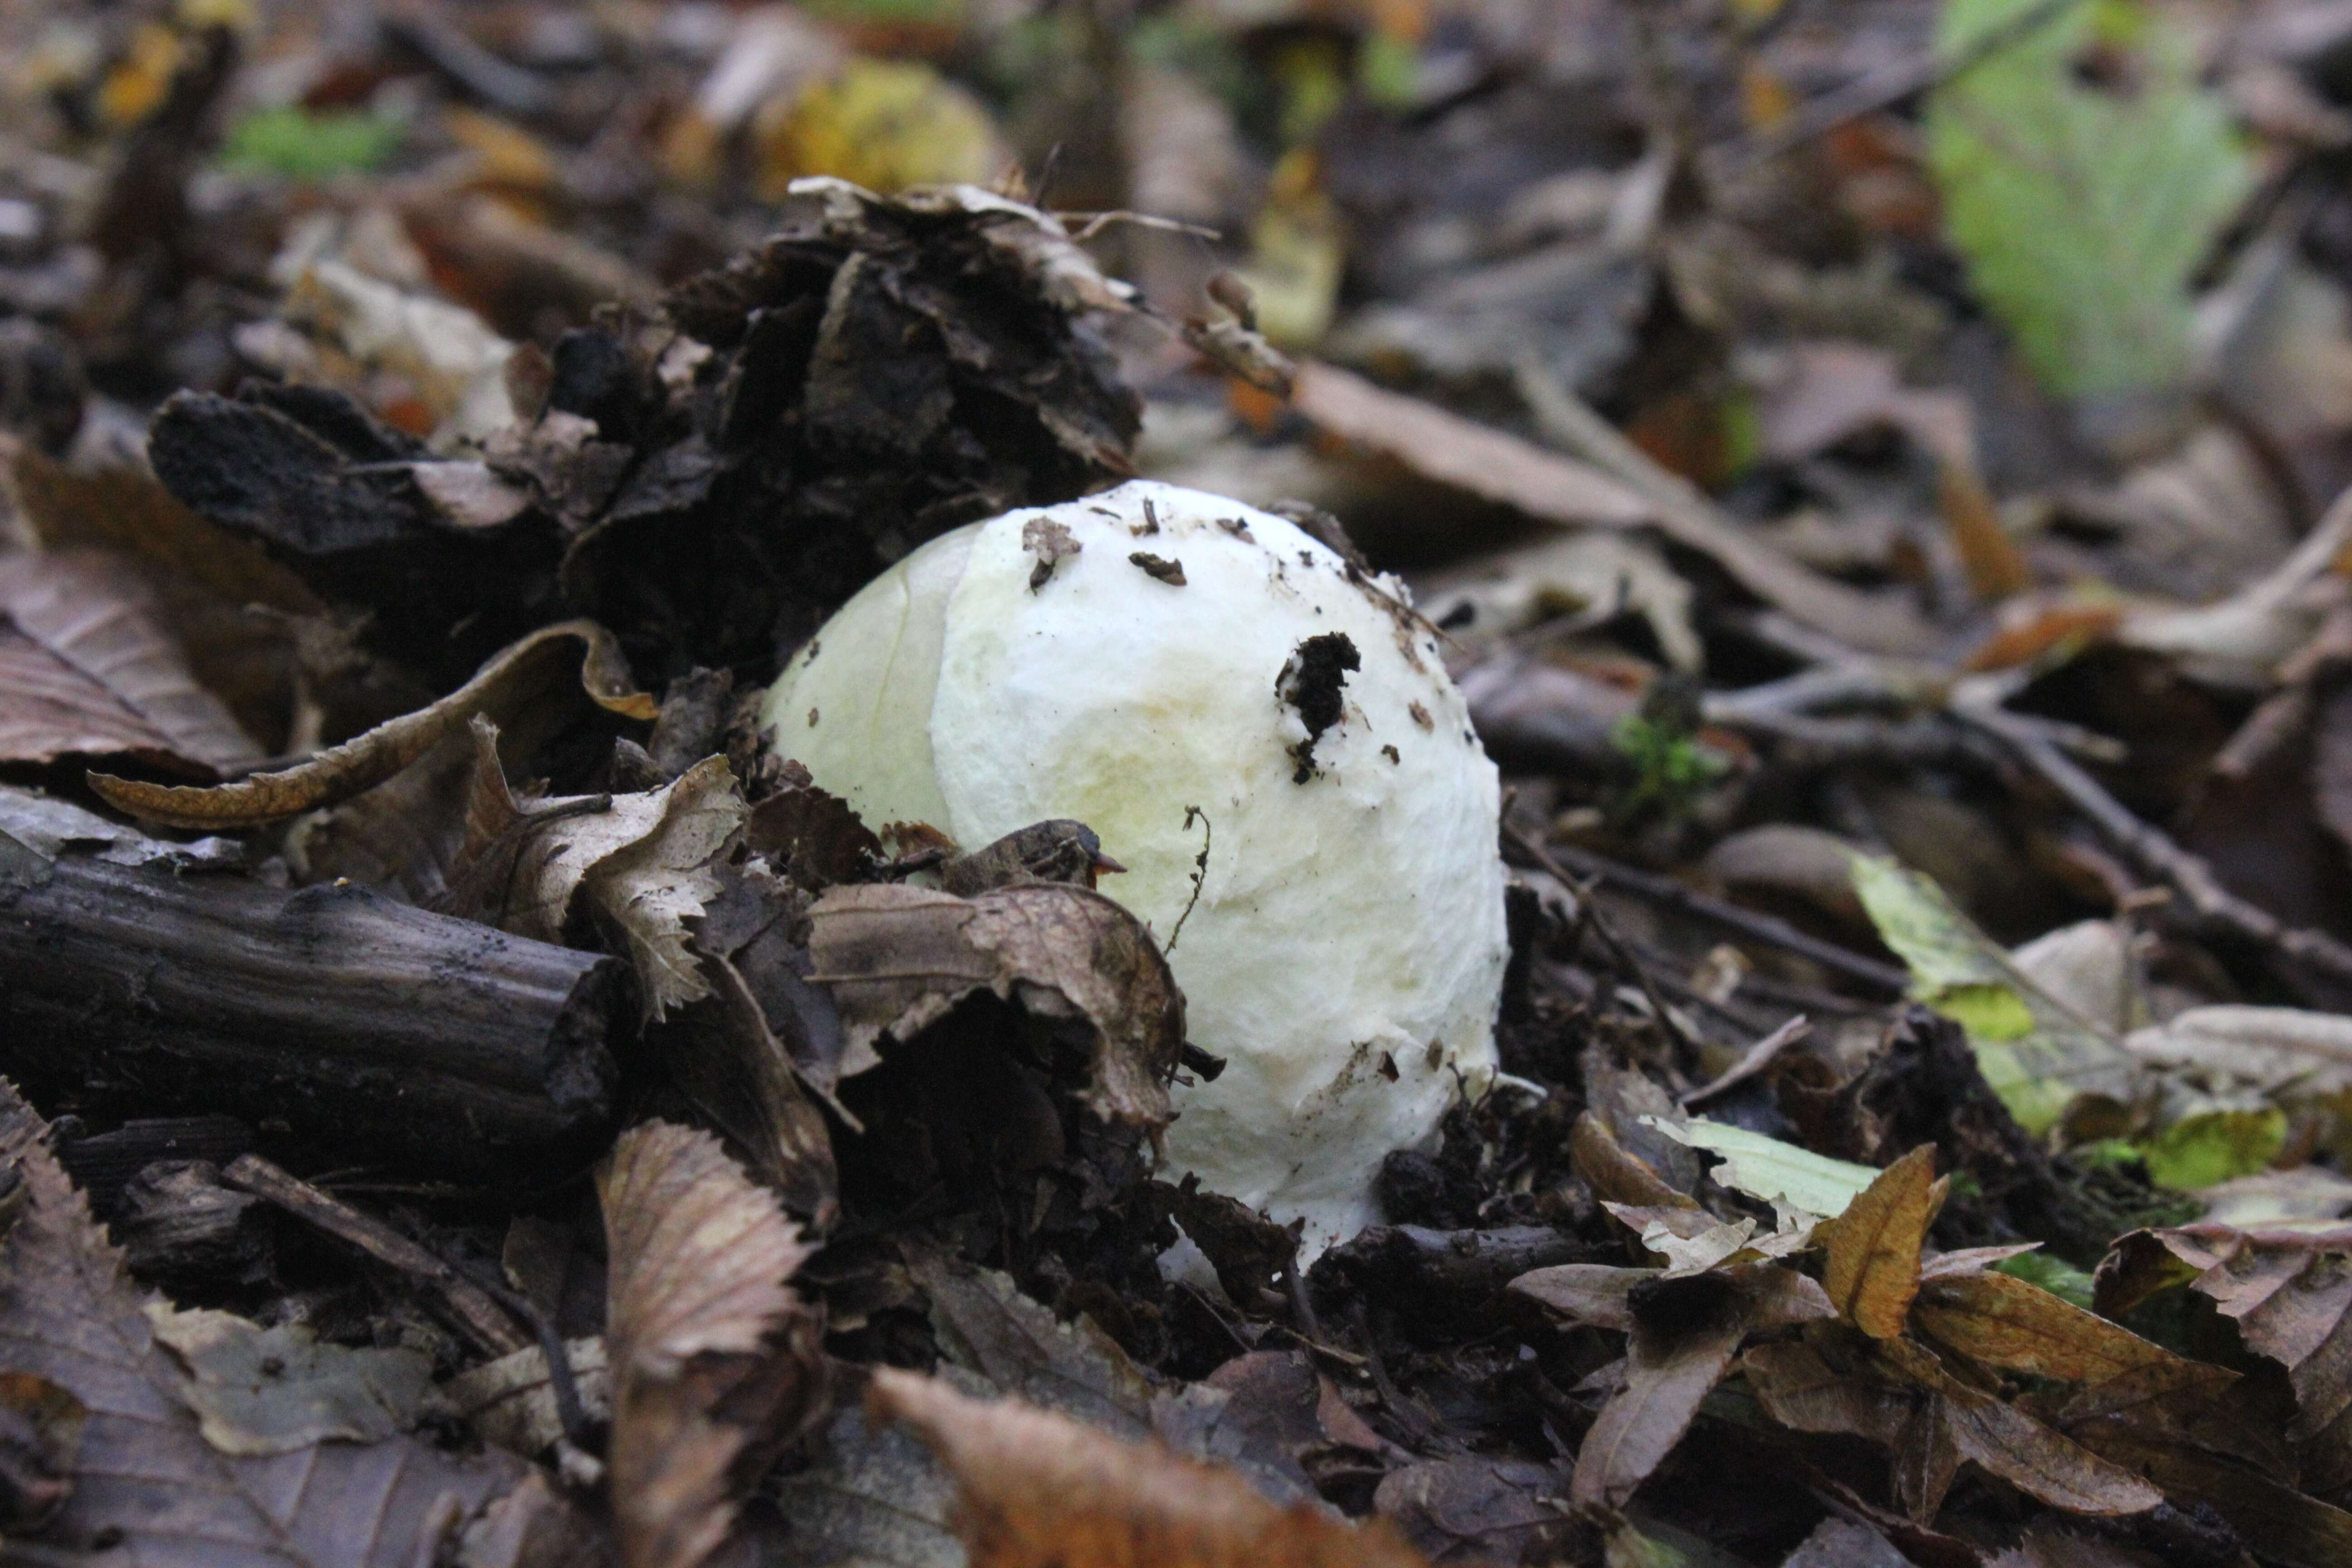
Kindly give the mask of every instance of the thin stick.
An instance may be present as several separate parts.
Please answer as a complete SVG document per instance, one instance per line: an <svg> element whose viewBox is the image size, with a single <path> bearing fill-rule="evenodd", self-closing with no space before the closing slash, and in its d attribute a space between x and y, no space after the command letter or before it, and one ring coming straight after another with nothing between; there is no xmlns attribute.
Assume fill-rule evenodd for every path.
<svg viewBox="0 0 2352 1568"><path fill-rule="evenodd" d="M245 1154L222 1172L226 1184L266 1199L316 1227L356 1247L387 1266L420 1279L439 1300L455 1324L487 1352L499 1357L531 1345L534 1337L521 1332L494 1298L448 1263L381 1221L362 1214L257 1155Z"/></svg>
<svg viewBox="0 0 2352 1568"><path fill-rule="evenodd" d="M1696 1046L1681 1027L1644 967L1620 939L1600 910L1590 881L1581 881L1566 872L1547 851L1516 826L1506 823L1504 832L1526 852L1535 857L1544 868L1579 892L1580 912L1622 973L1633 982L1650 1005L1661 1027L1686 1055L1696 1060Z"/></svg>
<svg viewBox="0 0 2352 1568"><path fill-rule="evenodd" d="M1846 123L1945 83L1993 55L2019 44L2056 19L2079 0L2044 0L1984 34L1948 56L1929 52L1896 62L1806 102L1780 124L1759 135L1735 137L1708 150L1719 177L1735 176L1789 152Z"/></svg>
<svg viewBox="0 0 2352 1568"><path fill-rule="evenodd" d="M2266 910L2226 889L2203 860L2137 816L2032 726L1996 706L1955 703L1955 710L2000 739L2131 858L2168 885L2198 919L2212 928L2281 954L2334 980L2352 984L2352 948L2322 931L2288 926Z"/></svg>
<svg viewBox="0 0 2352 1568"><path fill-rule="evenodd" d="M1644 872L1588 851L1563 846L1547 851L1514 830L1513 836L1543 868L1572 885L1580 879L1607 885L1811 960L1846 977L1895 994L1905 993L1909 984L1908 973L1805 933L1777 917L1759 913L1697 892L1667 878ZM1576 868L1575 876L1561 868L1560 860Z"/></svg>

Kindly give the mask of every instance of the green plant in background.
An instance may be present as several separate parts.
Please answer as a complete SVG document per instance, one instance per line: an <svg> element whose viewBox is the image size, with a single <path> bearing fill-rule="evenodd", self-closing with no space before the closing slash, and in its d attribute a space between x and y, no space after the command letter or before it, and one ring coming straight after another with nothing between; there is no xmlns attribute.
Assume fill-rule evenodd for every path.
<svg viewBox="0 0 2352 1568"><path fill-rule="evenodd" d="M2193 364L2190 279L2253 181L2253 172L2220 98L2198 86L2187 41L2133 0L1947 0L1938 26L1938 52L1948 60L1974 59L1935 93L1927 119L1928 157L1944 202L1948 237L1967 261L1974 287L2009 329L2035 373L2052 391L2073 398L2158 391L2179 384Z"/></svg>
<svg viewBox="0 0 2352 1568"><path fill-rule="evenodd" d="M291 106L251 111L236 121L226 134L219 160L226 167L243 171L273 174L297 180L320 181L344 174L372 171L384 164L399 149L405 129L398 120L362 111L312 111Z"/></svg>
<svg viewBox="0 0 2352 1568"><path fill-rule="evenodd" d="M1668 675L1654 684L1639 710L1620 719L1611 731L1611 745L1631 763L1631 779L1617 790L1610 803L1609 816L1622 826L1654 815L1674 822L1687 815L1706 791L1722 776L1727 764L1696 739L1700 721L1696 688L1685 679Z"/></svg>

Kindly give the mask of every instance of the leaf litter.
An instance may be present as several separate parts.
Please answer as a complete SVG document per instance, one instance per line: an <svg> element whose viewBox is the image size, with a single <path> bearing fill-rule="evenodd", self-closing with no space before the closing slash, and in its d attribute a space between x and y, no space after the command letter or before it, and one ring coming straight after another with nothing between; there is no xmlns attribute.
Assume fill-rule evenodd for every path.
<svg viewBox="0 0 2352 1568"><path fill-rule="evenodd" d="M1499 6L972 12L875 7L387 9L328 27L314 8L67 4L7 17L0 213L0 898L9 908L6 1071L37 1091L0 1107L0 1532L45 1555L362 1562L1433 1562L2334 1564L2352 1552L2352 1386L2343 1377L2352 1104L2342 685L2351 331L2339 26L2291 9L2058 3L1578 11L1539 39ZM1466 1084L1436 1141L1381 1153L1377 1224L1330 1247L1159 1164L1182 1093L1225 1066L1119 889L1120 825L1049 819L971 845L933 822L863 821L755 721L763 686L852 592L928 539L1011 507L1069 502L1138 471L1274 509L1356 572L1405 571L1506 787L1511 951L1492 1088ZM1311 788L1347 789L1357 680L1317 708ZM1085 563L1044 520L1022 534L1029 588L1055 594ZM316 1041L283 1019L340 993L400 998ZM268 1086L173 1059L262 1039ZM1163 541L1132 558L1188 604L1202 590ZM355 929L407 964L394 988L331 933ZM195 1008L207 969L271 981Z"/></svg>

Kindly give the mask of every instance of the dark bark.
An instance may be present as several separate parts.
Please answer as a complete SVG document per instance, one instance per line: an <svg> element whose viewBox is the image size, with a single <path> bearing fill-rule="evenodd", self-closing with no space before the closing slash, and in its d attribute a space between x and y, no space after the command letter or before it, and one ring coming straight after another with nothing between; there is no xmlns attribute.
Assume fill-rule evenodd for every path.
<svg viewBox="0 0 2352 1568"><path fill-rule="evenodd" d="M324 885L290 892L228 876L180 876L64 855L52 861L0 835L0 1068L49 1109L104 1117L224 1111L258 1129L271 1146L313 1152L339 1165L381 1162L446 1180L476 1180L546 1167L576 1140L591 1145L612 1116L614 1070L605 1042L623 977L614 962L396 903L361 889Z"/></svg>

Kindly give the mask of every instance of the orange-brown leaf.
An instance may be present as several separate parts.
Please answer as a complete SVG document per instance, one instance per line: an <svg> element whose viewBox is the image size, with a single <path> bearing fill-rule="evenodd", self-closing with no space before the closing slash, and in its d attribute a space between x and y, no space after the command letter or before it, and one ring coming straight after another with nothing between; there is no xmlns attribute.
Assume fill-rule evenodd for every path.
<svg viewBox="0 0 2352 1568"><path fill-rule="evenodd" d="M1309 1504L1278 1507L1231 1471L1181 1458L1156 1443L1131 1443L1010 1398L989 1402L967 1398L941 1381L883 1366L874 1371L868 1407L913 1427L955 1474L961 1495L958 1522L974 1568L1425 1568L1424 1561L1380 1523L1355 1529Z"/></svg>
<svg viewBox="0 0 2352 1568"><path fill-rule="evenodd" d="M2096 1384L2142 1366L2179 1360L2170 1352L2023 1279L1993 1272L1950 1275L1926 1283L1911 1313L1918 1328L1945 1346L1988 1365L2058 1380Z"/></svg>
<svg viewBox="0 0 2352 1568"><path fill-rule="evenodd" d="M1917 1146L1880 1173L1841 1215L1822 1227L1827 1233L1823 1285L1842 1317L1877 1340L1890 1339L1901 1333L1920 1284L1920 1250L1932 1211L1935 1148L1932 1144Z"/></svg>

